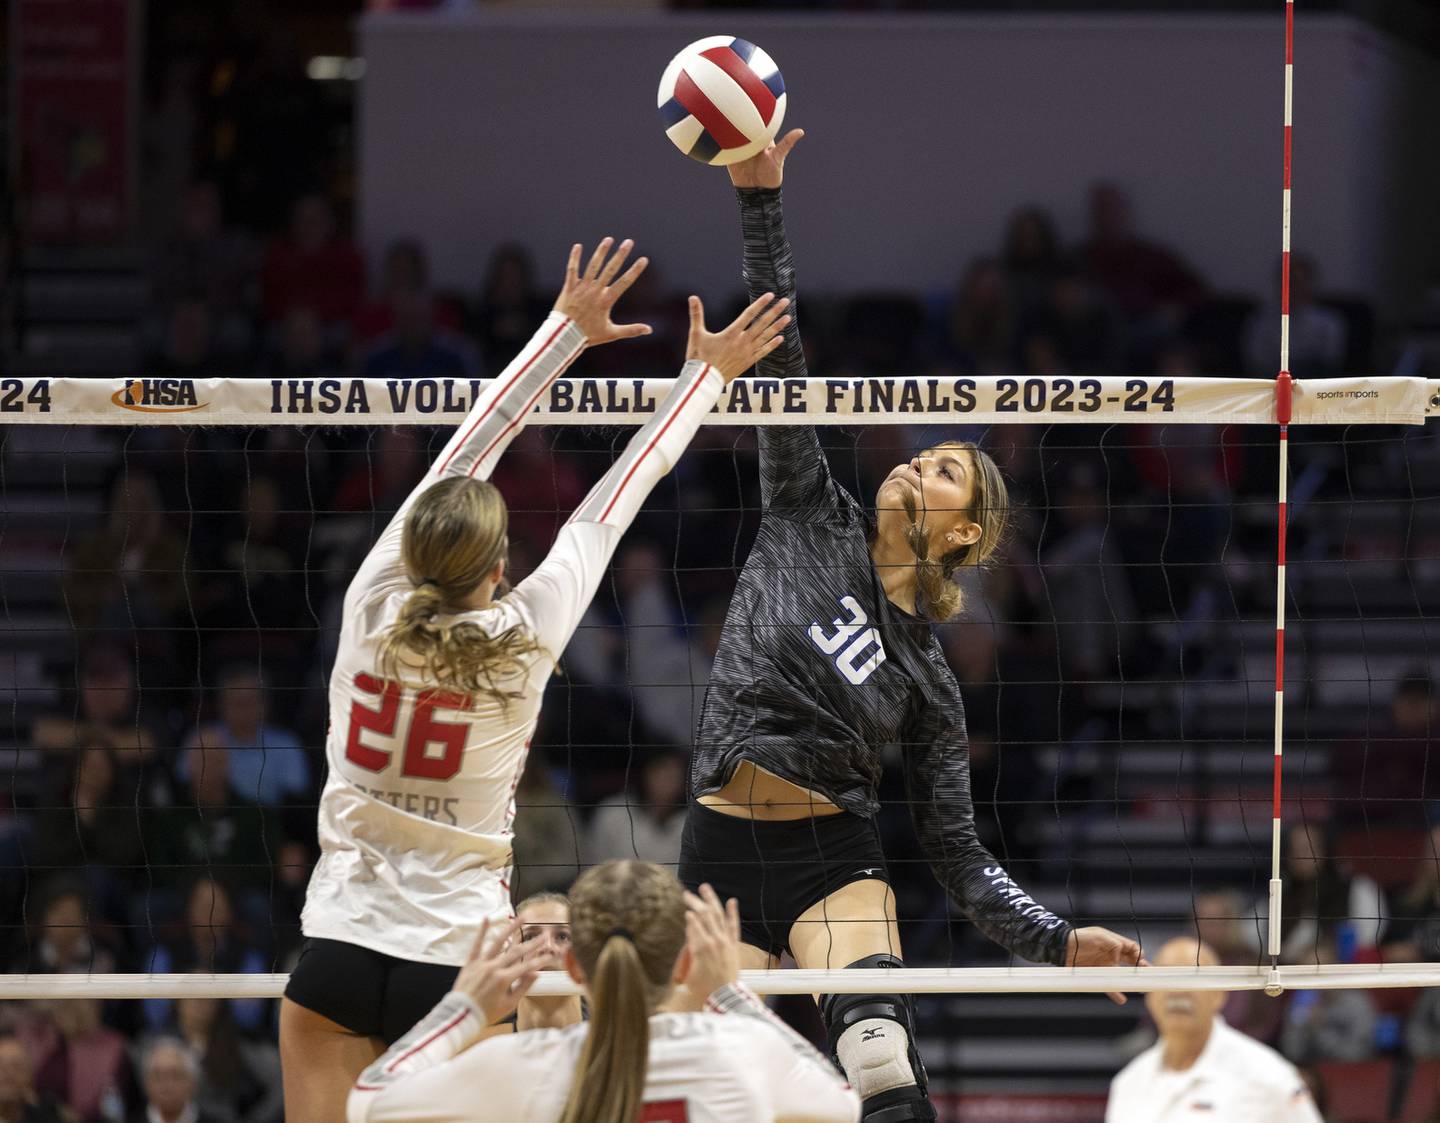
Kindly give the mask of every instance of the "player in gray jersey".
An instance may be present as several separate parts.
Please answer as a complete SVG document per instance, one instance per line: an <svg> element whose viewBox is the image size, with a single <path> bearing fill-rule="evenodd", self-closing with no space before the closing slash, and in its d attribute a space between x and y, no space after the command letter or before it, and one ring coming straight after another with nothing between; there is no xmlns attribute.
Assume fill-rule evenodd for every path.
<svg viewBox="0 0 1440 1123"><path fill-rule="evenodd" d="M883 747L900 746L916 831L937 877L982 932L1017 956L1057 965L1109 966L1139 962L1138 943L1102 928L1077 929L1024 892L979 841L973 821L964 704L931 627L960 609L954 570L986 561L1003 535L1008 502L1004 481L990 457L970 443L945 442L895 466L879 489L873 515L833 479L813 426L759 427L763 520L732 597L700 718L679 873L690 888L706 882L740 902L746 968L774 967L787 949L802 968L902 967L895 904L875 822ZM825 995L820 1002L834 1055L864 1099L866 1123L935 1119L914 1041L912 1002L896 994ZM752 294L769 290L792 300L784 344L756 368L763 378L805 378L805 359L796 321L794 266L784 226L780 189L785 158L803 134L796 129L756 158L730 167L743 218L745 282Z"/></svg>

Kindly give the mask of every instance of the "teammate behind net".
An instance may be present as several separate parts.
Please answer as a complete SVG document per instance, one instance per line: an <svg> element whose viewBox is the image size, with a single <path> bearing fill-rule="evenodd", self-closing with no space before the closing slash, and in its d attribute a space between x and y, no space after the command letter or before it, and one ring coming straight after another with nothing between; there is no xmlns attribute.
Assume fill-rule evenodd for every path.
<svg viewBox="0 0 1440 1123"><path fill-rule="evenodd" d="M451 992L411 1032L361 1075L348 1101L349 1123L502 1123L769 1123L774 1120L851 1123L859 1117L859 1099L821 1054L771 1014L760 999L739 983L739 914L733 899L725 908L707 884L699 896L684 893L674 875L653 863L609 861L582 874L571 892L572 943L565 960L569 974L586 989L593 1014L589 1024L478 1041L482 1027L514 1010L535 980L538 958L518 938L519 922L501 929L496 940L482 936ZM707 1012L659 1012L679 985Z"/></svg>
<svg viewBox="0 0 1440 1123"><path fill-rule="evenodd" d="M343 1119L345 1096L356 1075L448 991L481 919L512 916L508 883L515 793L548 678L587 606L622 533L716 402L723 386L778 344L785 303L762 297L717 336L706 332L699 300L692 297L688 359L669 396L566 523L542 564L510 593L502 592L508 543L506 503L488 478L540 396L585 347L648 333L647 326L612 324L610 310L646 266L643 258L621 274L631 247L606 238L580 271L581 247L573 248L556 308L519 355L483 394L362 563L345 597L339 650L330 683L329 775L318 812L321 853L309 885L302 922L307 941L281 1004L281 1038L287 1117L312 1123Z"/></svg>

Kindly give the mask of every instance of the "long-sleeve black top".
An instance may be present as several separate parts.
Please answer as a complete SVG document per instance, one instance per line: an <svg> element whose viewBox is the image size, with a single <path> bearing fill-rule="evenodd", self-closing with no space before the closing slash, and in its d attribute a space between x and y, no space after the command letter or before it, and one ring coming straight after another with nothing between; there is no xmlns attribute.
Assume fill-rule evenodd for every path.
<svg viewBox="0 0 1440 1123"><path fill-rule="evenodd" d="M763 519L730 605L705 697L691 774L696 797L720 790L743 760L827 798L847 811L870 818L877 814L882 749L892 743L902 748L910 807L920 841L939 880L983 933L1007 949L1029 959L1062 964L1071 926L1025 893L977 838L971 797L965 712L959 690L928 622L893 605L885 595L870 554L871 524L864 508L834 480L813 426L759 427ZM795 301L795 274L778 190L740 189L739 197L744 235L744 277L752 298L769 290ZM785 343L759 365L761 377L790 378L807 375L796 317L787 328Z"/></svg>

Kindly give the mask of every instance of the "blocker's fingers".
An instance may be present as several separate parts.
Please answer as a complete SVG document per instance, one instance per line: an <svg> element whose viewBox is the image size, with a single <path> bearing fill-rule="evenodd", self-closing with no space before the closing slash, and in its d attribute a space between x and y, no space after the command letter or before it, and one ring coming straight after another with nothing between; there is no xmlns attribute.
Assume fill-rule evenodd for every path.
<svg viewBox="0 0 1440 1123"><path fill-rule="evenodd" d="M609 290L613 296L617 297L623 294L645 270L649 263L648 257L641 257L631 265L627 271L609 285Z"/></svg>
<svg viewBox="0 0 1440 1123"><path fill-rule="evenodd" d="M738 943L740 938L740 918L738 900L731 897L726 903L726 913L727 925L732 941Z"/></svg>
<svg viewBox="0 0 1440 1123"><path fill-rule="evenodd" d="M703 304L697 295L691 295L688 299L689 327L692 335L703 333L705 329ZM693 900L697 902L700 900L687 890L684 894L688 903Z"/></svg>
<svg viewBox="0 0 1440 1123"><path fill-rule="evenodd" d="M497 955L495 961L501 967L507 969L523 962L534 953L534 948L524 942L516 940L507 944Z"/></svg>
<svg viewBox="0 0 1440 1123"><path fill-rule="evenodd" d="M483 920L479 933L473 946L469 954L467 962L472 962L478 958L482 953L486 945L486 941L490 926L490 920L488 917Z"/></svg>
<svg viewBox="0 0 1440 1123"><path fill-rule="evenodd" d="M581 243L575 243L571 248L566 269L566 284L576 281L579 275L579 268L582 251Z"/></svg>
<svg viewBox="0 0 1440 1123"><path fill-rule="evenodd" d="M1126 995L1120 992L1107 992L1109 998L1114 1004L1122 1006L1128 1004L1128 999Z"/></svg>
<svg viewBox="0 0 1440 1123"><path fill-rule="evenodd" d="M598 274L614 242L613 236L605 236L597 246L587 265L585 275L587 279L594 279Z"/></svg>
<svg viewBox="0 0 1440 1123"><path fill-rule="evenodd" d="M775 298L775 294L767 292L754 301L741 313L736 322L743 330L757 317L761 310L768 306Z"/></svg>
<svg viewBox="0 0 1440 1123"><path fill-rule="evenodd" d="M783 337L784 330L792 320L790 316L782 316L754 334L762 341L768 342L773 337Z"/></svg>
<svg viewBox="0 0 1440 1123"><path fill-rule="evenodd" d="M762 344L758 350L758 357L762 358L768 355L778 348L784 342L784 338L783 334L778 334Z"/></svg>
<svg viewBox="0 0 1440 1123"><path fill-rule="evenodd" d="M600 279L602 283L608 285L619 271L633 249L634 244L632 239L626 239L620 243L617 250L605 263L600 273Z"/></svg>
<svg viewBox="0 0 1440 1123"><path fill-rule="evenodd" d="M627 339L650 335L653 330L650 325L642 323L631 323L633 324L614 325L614 339Z"/></svg>
<svg viewBox="0 0 1440 1123"><path fill-rule="evenodd" d="M497 959L503 959L509 949L524 946L516 938L521 926L518 919L513 918L495 931L483 957L493 961Z"/></svg>
<svg viewBox="0 0 1440 1123"><path fill-rule="evenodd" d="M762 332L772 324L784 314L790 303L789 299L785 298L774 302L760 313L751 324L749 330Z"/></svg>

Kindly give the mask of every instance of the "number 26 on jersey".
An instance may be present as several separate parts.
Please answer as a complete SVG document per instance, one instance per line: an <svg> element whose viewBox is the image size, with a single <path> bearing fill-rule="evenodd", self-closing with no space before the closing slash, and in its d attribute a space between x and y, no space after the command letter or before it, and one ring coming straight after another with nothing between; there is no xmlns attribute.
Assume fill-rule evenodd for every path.
<svg viewBox="0 0 1440 1123"><path fill-rule="evenodd" d="M849 616L837 618L830 624L834 631L827 631L820 623L812 623L808 631L809 639L826 655L831 657L841 675L850 683L856 685L862 684L887 658L878 630L869 624L867 615L853 596L845 595L839 603Z"/></svg>
<svg viewBox="0 0 1440 1123"><path fill-rule="evenodd" d="M467 723L437 717L438 711L469 711L472 702L468 695L437 689L427 689L416 692L403 736L398 731L403 702L409 702L400 683L379 679L361 672L353 679L358 692L377 698L373 707L358 698L351 705L345 755L348 761L375 774L387 770L398 751L401 755L401 776L442 781L451 779L459 771L468 732Z"/></svg>

